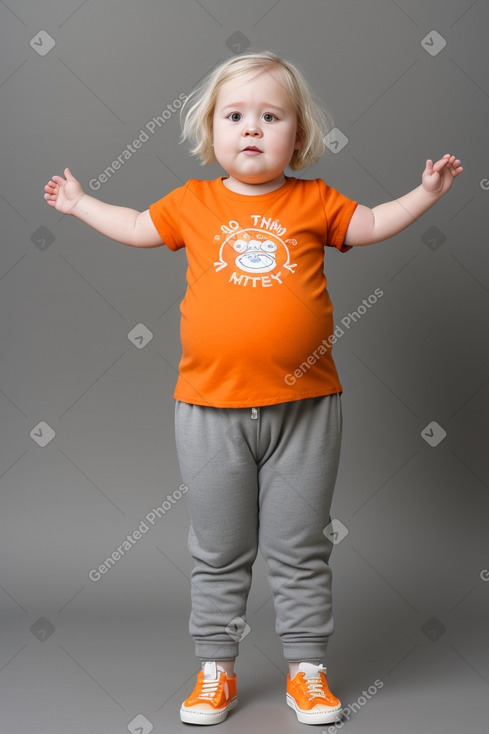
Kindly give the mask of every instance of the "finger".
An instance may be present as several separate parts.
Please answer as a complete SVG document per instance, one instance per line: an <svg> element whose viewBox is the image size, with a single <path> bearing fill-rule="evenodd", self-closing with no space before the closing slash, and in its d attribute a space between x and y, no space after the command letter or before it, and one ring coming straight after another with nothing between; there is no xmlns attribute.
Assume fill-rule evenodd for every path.
<svg viewBox="0 0 489 734"><path fill-rule="evenodd" d="M434 164L434 170L438 172L442 170L449 162L449 158L448 158L444 156Z"/></svg>
<svg viewBox="0 0 489 734"><path fill-rule="evenodd" d="M66 177L67 180L71 180L74 181L76 180L71 171L68 167L64 171L64 173Z"/></svg>
<svg viewBox="0 0 489 734"><path fill-rule="evenodd" d="M461 163L462 162L458 159L454 159L450 164L450 168L453 174L457 171L462 170Z"/></svg>

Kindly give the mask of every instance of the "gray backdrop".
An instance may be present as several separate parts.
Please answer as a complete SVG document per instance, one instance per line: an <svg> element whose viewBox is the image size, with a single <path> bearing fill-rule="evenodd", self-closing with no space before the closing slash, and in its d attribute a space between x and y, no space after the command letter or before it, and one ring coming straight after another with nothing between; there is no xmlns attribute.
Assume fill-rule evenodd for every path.
<svg viewBox="0 0 489 734"><path fill-rule="evenodd" d="M0 269L1 350L0 703L2 732L182 732L177 709L191 690L199 666L188 631L191 561L187 551L188 519L174 444L172 395L180 356L179 304L185 289L185 255L158 248L142 251L112 242L70 217L62 217L43 202L43 185L68 165L88 192L106 201L142 210L191 177L214 178L222 173L217 166L201 167L179 143L178 102L215 63L247 48L270 49L298 63L333 117L335 129L321 162L298 175L320 178L368 206L399 196L418 185L425 160L454 152L466 168L447 196L418 222L392 240L343 255L327 250L325 265L337 323L344 329L333 351L344 388L344 444L334 504L333 553L336 628L327 659L331 684L347 710L346 732L487 732L489 668L487 633L489 583L488 514L488 264L486 224L489 201L487 0L268 0L140 0L49 0L2 0L0 96L2 250ZM258 555L238 665L240 704L219 731L303 731L285 702L285 661L274 629L275 617L264 561ZM126 539L126 549L105 573L93 573ZM356 309L379 287L384 294L369 308ZM119 157L119 168L100 176Z"/></svg>

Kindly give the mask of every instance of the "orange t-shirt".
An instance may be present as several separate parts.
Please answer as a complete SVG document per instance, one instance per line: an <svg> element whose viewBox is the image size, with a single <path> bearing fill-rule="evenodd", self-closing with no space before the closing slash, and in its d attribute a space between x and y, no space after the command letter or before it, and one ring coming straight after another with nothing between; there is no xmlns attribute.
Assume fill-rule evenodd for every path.
<svg viewBox="0 0 489 734"><path fill-rule="evenodd" d="M285 184L271 193L254 196L242 195L227 189L221 178L211 181L191 180L149 207L150 216L164 243L174 251L186 246L188 264L186 293L181 304L181 332L182 354L174 397L182 402L219 407L255 407L342 392L331 349L334 342L333 308L327 291L324 271L324 246L332 246L343 252L352 249L344 244L346 232L357 203L328 186L321 179L307 180L287 177Z"/></svg>

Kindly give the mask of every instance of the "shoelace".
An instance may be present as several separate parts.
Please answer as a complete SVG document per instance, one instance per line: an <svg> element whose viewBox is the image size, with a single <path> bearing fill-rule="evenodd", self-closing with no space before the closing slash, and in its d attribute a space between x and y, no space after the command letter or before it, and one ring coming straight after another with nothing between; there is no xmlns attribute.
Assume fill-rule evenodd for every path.
<svg viewBox="0 0 489 734"><path fill-rule="evenodd" d="M216 680L203 681L203 686L201 694L200 693L199 698L207 698L212 699L217 692L220 681L218 677Z"/></svg>
<svg viewBox="0 0 489 734"><path fill-rule="evenodd" d="M308 686L309 700L311 700L316 697L327 698L325 691L323 689L323 682L320 675L321 667L318 670L317 674L311 677L305 677L304 675L304 680Z"/></svg>

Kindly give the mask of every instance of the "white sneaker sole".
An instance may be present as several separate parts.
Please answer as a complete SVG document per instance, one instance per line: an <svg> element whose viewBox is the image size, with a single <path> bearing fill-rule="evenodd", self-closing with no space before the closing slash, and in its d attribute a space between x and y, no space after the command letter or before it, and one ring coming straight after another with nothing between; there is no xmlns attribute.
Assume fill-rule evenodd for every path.
<svg viewBox="0 0 489 734"><path fill-rule="evenodd" d="M231 699L226 708L219 711L199 711L192 707L186 708L182 705L180 711L180 717L182 722L203 725L210 725L219 723L225 720L230 710L234 709L238 702L237 696L236 698Z"/></svg>
<svg viewBox="0 0 489 734"><path fill-rule="evenodd" d="M299 722L309 724L325 724L337 722L341 719L341 712L342 708L341 704L336 707L331 707L331 711L304 711L299 708L294 698L290 694L286 693L287 704L295 711Z"/></svg>

